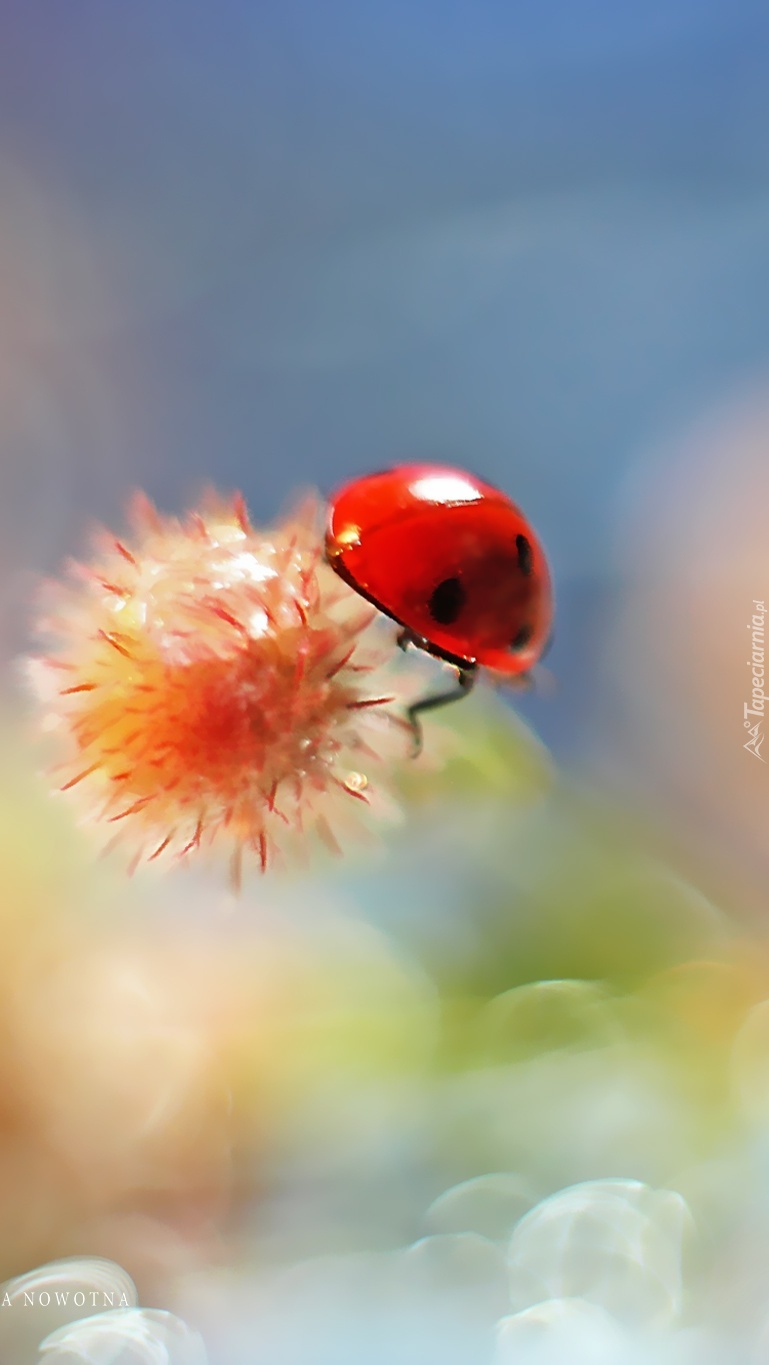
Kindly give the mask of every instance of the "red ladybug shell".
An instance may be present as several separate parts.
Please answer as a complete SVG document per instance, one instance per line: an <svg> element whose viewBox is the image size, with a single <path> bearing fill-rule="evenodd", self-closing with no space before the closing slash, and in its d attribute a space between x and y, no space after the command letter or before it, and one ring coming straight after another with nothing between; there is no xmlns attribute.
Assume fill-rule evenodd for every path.
<svg viewBox="0 0 769 1365"><path fill-rule="evenodd" d="M538 660L549 639L552 616L550 576L544 552L523 514L506 495L466 472L442 466L410 465L362 477L343 488L332 501L326 540L327 561L350 586L410 632L428 652L464 667L479 664L506 675L525 674Z"/></svg>

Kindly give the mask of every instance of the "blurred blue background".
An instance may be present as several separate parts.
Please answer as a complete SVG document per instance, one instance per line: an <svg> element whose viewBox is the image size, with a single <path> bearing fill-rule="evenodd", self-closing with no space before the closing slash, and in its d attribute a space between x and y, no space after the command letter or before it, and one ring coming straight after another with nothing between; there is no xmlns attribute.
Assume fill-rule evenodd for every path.
<svg viewBox="0 0 769 1365"><path fill-rule="evenodd" d="M244 489L255 524L269 522L309 483L328 493L354 474L405 460L455 461L507 489L531 517L552 558L558 596L553 692L513 699L548 749L478 693L427 734L424 765L400 765L407 820L382 849L325 872L256 881L233 907L220 869L127 880L34 774L38 757L0 694L0 974L0 1243L4 1276L76 1253L112 1257L137 1281L140 1299L209 1322L214 1364L266 1359L294 1364L489 1361L493 1322L529 1302L519 1288L482 1310L482 1345L461 1335L477 1311L456 1286L498 1282L491 1262L524 1208L522 1266L550 1262L549 1302L627 1307L629 1283L669 1294L673 1330L709 1314L727 1352L604 1349L613 1361L767 1359L769 955L766 937L769 805L766 766L743 750L751 612L769 592L769 8L756 0L379 0L162 0L4 0L0 8L0 661L26 650L38 577L84 549L90 522L120 527L128 494L140 485L168 512L182 512L206 483ZM421 1248L361 1272L318 1262L297 1282L292 1261L402 1245ZM699 1239L680 1315L683 1218L690 1207ZM597 1335L569 1319L547 1361ZM452 1268L441 1233L481 1233ZM6 1335L24 1319L0 1314L0 1356L10 1358ZM416 1347L389 1346L402 1312Z"/></svg>
<svg viewBox="0 0 769 1365"><path fill-rule="evenodd" d="M558 588L559 628L549 664L558 681L557 697L524 699L521 708L560 757L574 755L595 695L597 653L617 589L617 510L628 480L653 448L767 365L769 340L769 11L751 0L578 0L361 4L348 0L223 0L215 5L77 0L61 5L6 0L0 19L0 285L5 301L0 329L3 538L13 569L51 567L77 547L90 517L119 521L127 491L140 483L168 510L182 509L203 481L244 488L256 521L271 518L303 483L329 491L355 473L407 459L440 459L467 465L506 488L530 514L552 555ZM5 595L3 620L16 648L27 603L15 577Z"/></svg>

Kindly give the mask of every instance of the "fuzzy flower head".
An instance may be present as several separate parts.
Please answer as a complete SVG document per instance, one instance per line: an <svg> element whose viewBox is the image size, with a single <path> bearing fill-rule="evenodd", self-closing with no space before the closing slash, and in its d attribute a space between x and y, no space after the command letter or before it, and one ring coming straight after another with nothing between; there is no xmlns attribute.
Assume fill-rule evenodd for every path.
<svg viewBox="0 0 769 1365"><path fill-rule="evenodd" d="M31 660L30 676L63 752L59 789L86 797L88 814L111 827L130 847L131 865L165 855L183 856L213 844L229 853L232 879L238 883L244 854L265 869L275 853L300 850L312 833L337 852L351 822L366 825L367 807L395 808L387 796L388 772L408 754L409 731L394 701L393 678L385 676L382 640L369 630L375 615L323 562L316 504L308 505L284 524L265 532L252 528L242 498L226 503L212 496L183 522L161 516L144 497L132 505L133 538L127 543L100 532L91 564L72 564L67 582L48 585L50 603L38 630L48 644L47 656Z"/></svg>

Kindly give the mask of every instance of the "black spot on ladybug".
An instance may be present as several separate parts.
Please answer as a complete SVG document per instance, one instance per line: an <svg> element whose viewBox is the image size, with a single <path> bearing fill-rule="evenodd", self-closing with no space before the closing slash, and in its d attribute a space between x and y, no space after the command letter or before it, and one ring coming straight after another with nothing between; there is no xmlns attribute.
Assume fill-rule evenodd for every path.
<svg viewBox="0 0 769 1365"><path fill-rule="evenodd" d="M431 617L440 625L451 625L456 621L465 604L465 591L461 582L456 576L444 580L436 586L430 597L428 607Z"/></svg>
<svg viewBox="0 0 769 1365"><path fill-rule="evenodd" d="M511 649L516 650L522 650L529 644L533 633L532 627L528 625L524 625L519 630L511 643Z"/></svg>
<svg viewBox="0 0 769 1365"><path fill-rule="evenodd" d="M525 535L519 533L516 537L516 547L518 555L518 561L521 572L526 576L531 575L533 564L533 560L531 544Z"/></svg>

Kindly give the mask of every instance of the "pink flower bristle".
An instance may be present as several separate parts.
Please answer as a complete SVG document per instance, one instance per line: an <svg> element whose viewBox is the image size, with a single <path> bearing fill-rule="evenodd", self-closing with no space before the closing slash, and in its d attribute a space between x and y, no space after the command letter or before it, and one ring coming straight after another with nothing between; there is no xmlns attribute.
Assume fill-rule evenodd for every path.
<svg viewBox="0 0 769 1365"><path fill-rule="evenodd" d="M141 535L149 530L157 534L163 530L163 520L150 498L142 490L136 490L129 499L128 514L130 522Z"/></svg>
<svg viewBox="0 0 769 1365"><path fill-rule="evenodd" d="M364 791L360 791L350 787L339 778L335 777L332 780L336 782L338 786L342 788L346 794L357 800L363 801L366 804L370 804L370 799Z"/></svg>
<svg viewBox="0 0 769 1365"><path fill-rule="evenodd" d="M99 637L127 659L132 657L129 650L116 637L116 632L108 632L100 628L98 632Z"/></svg>
<svg viewBox="0 0 769 1365"><path fill-rule="evenodd" d="M109 817L109 822L112 823L122 820L142 810L151 802L157 799L156 794L151 794L137 799L132 805L116 814Z"/></svg>
<svg viewBox="0 0 769 1365"><path fill-rule="evenodd" d="M320 837L327 848L334 856L339 857L342 855L342 850L325 816L321 815L316 818L315 825L317 831Z"/></svg>
<svg viewBox="0 0 769 1365"><path fill-rule="evenodd" d="M154 851L147 857L147 862L153 862L170 846L177 831L173 829L162 841Z"/></svg>
<svg viewBox="0 0 769 1365"><path fill-rule="evenodd" d="M250 523L247 509L244 497L241 493L236 493L233 498L232 507L237 522L244 534L250 531Z"/></svg>
<svg viewBox="0 0 769 1365"><path fill-rule="evenodd" d="M363 762L388 771L381 752L385 726L368 743L366 715L378 712L392 720L393 693L360 697L360 681L381 666L360 640L377 613L344 589L323 562L316 507L304 509L303 520L277 532L254 532L241 497L224 502L211 495L208 505L180 520L161 516L144 496L134 497L131 514L138 540L130 545L103 532L99 540L102 563L74 565L69 583L51 587L58 607L43 623L60 648L37 663L44 670L71 675L66 686L58 689L57 731L70 750L62 789L89 792L92 818L109 823L133 851L132 863L159 861L163 854L184 859L201 849L228 845L231 864L241 876L247 852L261 870L299 854L311 828L334 853L341 847L334 825L337 792L345 807L368 808L368 794L349 785L347 774ZM351 823L339 806L339 825Z"/></svg>
<svg viewBox="0 0 769 1365"><path fill-rule="evenodd" d="M203 608L211 613L220 620L231 626L245 637L249 634L247 627L243 622L224 609L215 599L207 598L201 604Z"/></svg>
<svg viewBox="0 0 769 1365"><path fill-rule="evenodd" d="M56 671L75 671L75 665L68 662L53 658L44 658L39 661L47 668Z"/></svg>
<svg viewBox="0 0 769 1365"><path fill-rule="evenodd" d="M194 849L199 847L203 830L203 824L202 819L199 819L192 839L181 849L181 856L184 856Z"/></svg>
<svg viewBox="0 0 769 1365"><path fill-rule="evenodd" d="M65 792L70 790L76 786L99 768L98 762L91 765L71 778L59 788L59 792Z"/></svg>
<svg viewBox="0 0 769 1365"><path fill-rule="evenodd" d="M113 542L114 549L130 564L134 567L138 566L135 558L127 548L121 541L114 539Z"/></svg>
<svg viewBox="0 0 769 1365"><path fill-rule="evenodd" d="M329 681L335 677L343 668L347 667L355 652L355 645L352 645L332 667L326 674L326 680Z"/></svg>

